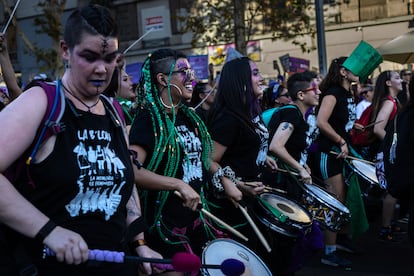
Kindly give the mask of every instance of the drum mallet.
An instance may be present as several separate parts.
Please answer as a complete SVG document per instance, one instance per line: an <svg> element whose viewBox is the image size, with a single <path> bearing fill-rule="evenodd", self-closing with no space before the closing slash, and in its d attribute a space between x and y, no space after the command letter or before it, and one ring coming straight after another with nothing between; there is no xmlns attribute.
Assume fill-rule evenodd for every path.
<svg viewBox="0 0 414 276"><path fill-rule="evenodd" d="M225 222L214 215L204 208L203 208L201 202L196 209L213 220L217 223L221 225L226 229L232 233L245 241L248 241L248 238L244 235L235 229ZM177 191L173 191L175 192L173 193L182 199L182 195Z"/></svg>
<svg viewBox="0 0 414 276"><path fill-rule="evenodd" d="M242 213L245 217L248 222L253 229L256 234L263 245L268 252L271 252L272 249L271 248L267 241L256 225L253 220L248 213L247 208L247 207L243 201L237 202L236 202L233 200L232 200L236 207L240 209Z"/></svg>
<svg viewBox="0 0 414 276"><path fill-rule="evenodd" d="M226 275L241 275L245 272L245 267L244 263L236 259L225 259L220 265L212 264L202 264L200 258L196 255L185 252L178 252L170 259L147 258L136 256L129 256L122 252L94 249L89 251L88 260L105 262L120 263L145 263L143 262L152 263L156 267L160 269L167 269L174 270L178 272L193 272L197 271L201 268L212 269L219 269ZM49 248L45 247L43 251L43 258L57 255Z"/></svg>

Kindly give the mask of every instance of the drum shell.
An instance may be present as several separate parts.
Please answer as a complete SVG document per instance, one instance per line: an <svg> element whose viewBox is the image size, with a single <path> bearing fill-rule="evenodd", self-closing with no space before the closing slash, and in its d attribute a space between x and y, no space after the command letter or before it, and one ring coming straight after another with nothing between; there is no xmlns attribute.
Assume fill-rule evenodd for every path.
<svg viewBox="0 0 414 276"><path fill-rule="evenodd" d="M240 261L244 263L246 271L242 275L256 275L271 276L272 274L268 267L265 264L254 252L245 246L235 241L230 239L216 239L210 242L204 247L202 255L202 264L216 264L220 265L224 260L229 259L235 259ZM202 275L209 275L213 276L224 275L220 269L208 269L202 268Z"/></svg>
<svg viewBox="0 0 414 276"><path fill-rule="evenodd" d="M288 218L283 222L278 218L259 200L257 200L254 209L256 217L262 224L269 228L273 231L286 236L294 238L307 233L311 230L312 222L312 217L307 210L298 204L280 195L272 193L263 193L259 196L264 197L275 197L281 199L288 204L296 208L305 213L308 217L309 221L298 221Z"/></svg>
<svg viewBox="0 0 414 276"><path fill-rule="evenodd" d="M314 219L321 223L321 226L330 230L334 232L338 232L342 227L343 225L348 223L350 219L350 213L348 209L339 201L327 192L321 188L314 185L304 184L303 188L304 192L302 198L303 205L305 206ZM323 195L323 199L320 195ZM314 191L317 190L317 193Z"/></svg>

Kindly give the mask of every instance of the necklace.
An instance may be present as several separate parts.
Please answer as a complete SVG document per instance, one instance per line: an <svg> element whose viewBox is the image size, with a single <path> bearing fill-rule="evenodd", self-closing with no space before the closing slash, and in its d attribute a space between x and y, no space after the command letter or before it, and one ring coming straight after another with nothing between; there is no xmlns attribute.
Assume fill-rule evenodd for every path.
<svg viewBox="0 0 414 276"><path fill-rule="evenodd" d="M100 101L100 97L99 96L97 100L94 104L90 105L87 104L83 101L67 88L65 86L62 81L61 84L65 91L67 92L82 104L87 108L89 113L91 113L91 109L96 106L99 102Z"/></svg>

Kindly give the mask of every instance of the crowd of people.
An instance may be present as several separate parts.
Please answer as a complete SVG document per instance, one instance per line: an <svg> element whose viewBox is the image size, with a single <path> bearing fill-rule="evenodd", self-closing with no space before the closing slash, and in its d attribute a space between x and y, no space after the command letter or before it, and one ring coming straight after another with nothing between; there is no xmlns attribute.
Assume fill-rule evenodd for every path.
<svg viewBox="0 0 414 276"><path fill-rule="evenodd" d="M282 77L267 86L256 62L241 55L226 60L218 79L210 78L208 82L199 81L186 55L173 49L160 49L149 53L143 65L139 82L135 87L125 69L125 61L118 49L118 26L108 9L98 5L90 5L75 11L68 17L60 46L65 66L65 73L56 81L35 80L22 91L17 84L4 39L4 34L0 35L0 63L7 88L0 91L0 118L3 127L0 137L0 151L0 274L17 275L23 271L33 271L33 275L134 275L142 274L185 275L173 267L164 267L153 264L150 259L170 260L180 252L202 256L206 245L219 238L231 239L258 255L273 275L294 275L310 252L323 251L321 262L326 265L348 269L352 267L352 261L342 257L338 250L352 251L355 239L351 217L354 209L346 208L350 173L356 173L349 161L349 156L372 162L380 160L381 146L390 124L399 113L408 114L413 106L411 71L384 71L374 80L365 80L365 75L346 65L349 57L334 58L325 77L310 71L291 74L285 82ZM400 231L395 210L396 204L403 204L382 186L382 227L377 237L384 242L396 242L395 233ZM131 264L104 262L91 254L95 249L144 257L143 261ZM368 143L355 145L355 136L363 133ZM413 136L407 127L401 140L413 142ZM220 218L226 225L205 214L209 211ZM405 153L404 161L413 163L413 156ZM412 120L405 116L401 124L410 124ZM264 111L270 112L268 122L263 119ZM52 126L57 128L49 135L44 135ZM362 122L361 118L368 118L370 126ZM59 119L52 119L57 109ZM336 208L346 211L337 215Z"/></svg>

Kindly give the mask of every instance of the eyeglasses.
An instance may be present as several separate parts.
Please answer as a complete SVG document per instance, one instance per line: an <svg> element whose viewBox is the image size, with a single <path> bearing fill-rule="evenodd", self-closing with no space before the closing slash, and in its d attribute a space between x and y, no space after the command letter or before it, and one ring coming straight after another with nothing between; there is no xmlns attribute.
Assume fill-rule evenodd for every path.
<svg viewBox="0 0 414 276"><path fill-rule="evenodd" d="M277 97L283 97L290 98L291 96L287 93L283 94L282 94Z"/></svg>
<svg viewBox="0 0 414 276"><path fill-rule="evenodd" d="M302 90L302 92L306 93L307 92L313 91L314 94L317 95L319 90L319 86L317 84L313 83L312 84L311 83L312 87Z"/></svg>
<svg viewBox="0 0 414 276"><path fill-rule="evenodd" d="M184 69L173 71L172 70L171 74L178 73L184 76L183 83L184 83L193 79L195 79L195 71L193 69L189 68L188 69ZM167 74L168 76L168 73Z"/></svg>

